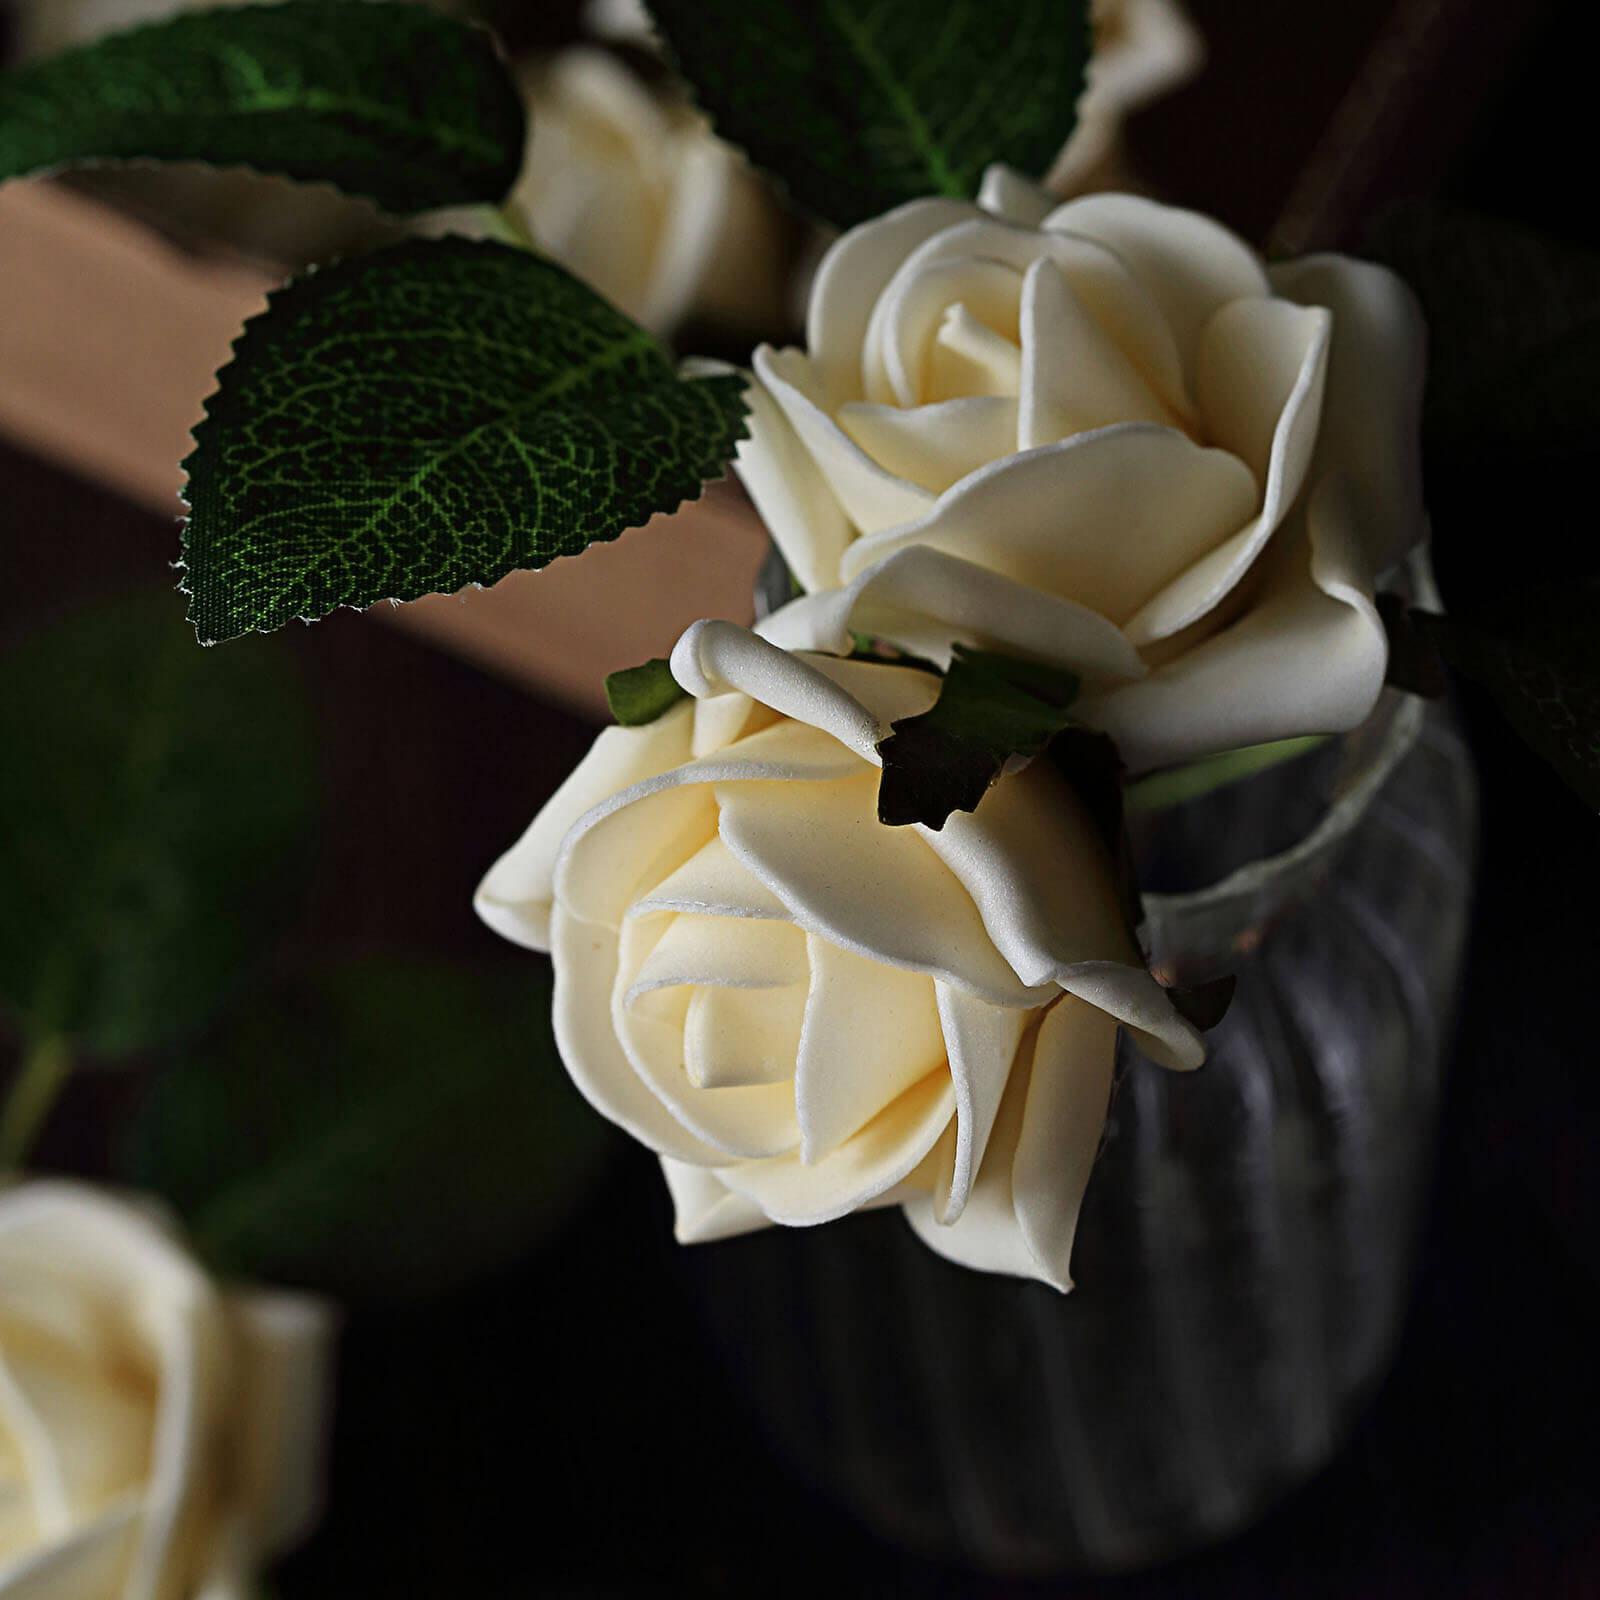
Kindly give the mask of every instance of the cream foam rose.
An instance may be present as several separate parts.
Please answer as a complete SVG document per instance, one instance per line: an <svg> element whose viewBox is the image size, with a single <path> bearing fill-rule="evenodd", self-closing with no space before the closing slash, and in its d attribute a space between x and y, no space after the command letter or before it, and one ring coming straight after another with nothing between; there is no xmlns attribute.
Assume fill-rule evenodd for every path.
<svg viewBox="0 0 1600 1600"><path fill-rule="evenodd" d="M877 822L878 744L893 720L928 708L939 680L923 670L783 651L742 627L697 623L675 647L671 670L690 697L647 726L610 729L478 889L477 910L503 936L553 955L556 1041L575 1082L596 1108L661 1155L684 1241L708 1240L764 1225L821 1223L866 1206L900 1203L923 1238L943 1255L985 1270L1032 1276L1066 1289L1073 1231L1110 1097L1118 1025L1128 1027L1147 1056L1170 1067L1197 1066L1203 1047L1144 967L1123 922L1106 852L1070 789L1041 761L1000 779L973 814L954 814L941 832Z"/></svg>
<svg viewBox="0 0 1600 1600"><path fill-rule="evenodd" d="M521 75L530 106L530 135L523 170L509 200L539 245L629 316L664 335L695 314L736 326L756 324L780 311L785 290L782 231L772 194L740 155L713 135L706 120L683 99L653 92L637 74L603 50L578 46L529 65Z"/></svg>
<svg viewBox="0 0 1600 1600"><path fill-rule="evenodd" d="M1417 447L1424 339L1412 296L1386 269L1332 255L1267 266L1235 236L1207 218L1129 195L1099 194L1056 205L1010 172L992 168L976 204L939 198L910 203L841 237L820 267L808 307L807 349L756 350L750 432L736 466L773 538L810 599L796 604L782 641L838 650L849 628L877 633L943 662L954 639L1086 671L1082 716L1113 734L1134 770L1291 735L1346 730L1367 716L1383 684L1387 643L1372 600L1374 580L1423 534Z"/></svg>
<svg viewBox="0 0 1600 1600"><path fill-rule="evenodd" d="M38 1180L0 1193L0 1600L248 1600L257 1563L303 1536L316 1515L331 1321L320 1304L294 1295L220 1292L151 1213L82 1185Z"/></svg>
<svg viewBox="0 0 1600 1600"><path fill-rule="evenodd" d="M1202 40L1177 0L1094 0L1092 7L1093 47L1074 131L1045 179L1045 188L1064 197L1090 187L1107 170L1128 116L1183 84L1199 70L1205 58Z"/></svg>

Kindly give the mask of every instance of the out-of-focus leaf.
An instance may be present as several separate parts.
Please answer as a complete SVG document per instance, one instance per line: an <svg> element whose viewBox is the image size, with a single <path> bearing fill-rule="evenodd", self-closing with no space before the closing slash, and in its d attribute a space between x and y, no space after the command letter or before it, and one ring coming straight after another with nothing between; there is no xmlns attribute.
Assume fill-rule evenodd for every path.
<svg viewBox="0 0 1600 1600"><path fill-rule="evenodd" d="M1404 276L1420 299L1429 329L1426 431L1436 446L1492 445L1534 457L1596 451L1600 411L1600 256L1503 220L1460 211L1418 206L1389 211L1371 230L1363 247ZM1440 527L1441 542L1449 543L1453 529Z"/></svg>
<svg viewBox="0 0 1600 1600"><path fill-rule="evenodd" d="M310 723L300 685L280 648L262 643L224 655L199 649L184 626L177 594L140 592L86 608L39 632L0 658L0 995L39 1033L69 1033L93 1053L121 1055L174 1039L206 1020L231 993L245 966L278 932L304 878L301 862L316 799Z"/></svg>
<svg viewBox="0 0 1600 1600"><path fill-rule="evenodd" d="M561 268L525 252L496 244L451 239L415 241L314 273L277 292L236 343L187 460L189 521L183 543L192 620L202 641L212 642L353 606L490 584L517 568L538 568L673 509L721 473L744 429L743 379L734 373L683 380L656 341Z"/></svg>
<svg viewBox="0 0 1600 1600"><path fill-rule="evenodd" d="M1448 663L1485 687L1524 740L1547 761L1589 806L1600 811L1600 579L1585 582L1548 584L1507 592L1493 610L1476 610L1469 616L1438 617L1416 614L1418 624L1427 626Z"/></svg>
<svg viewBox="0 0 1600 1600"><path fill-rule="evenodd" d="M145 159L244 166L301 180L323 180L400 213L445 205L500 201L514 182L524 152L524 111L516 85L488 33L419 5L359 0L290 0L283 4L192 11L54 55L0 76L0 179L78 162Z"/></svg>
<svg viewBox="0 0 1600 1600"><path fill-rule="evenodd" d="M222 1270L312 1287L347 1297L393 1299L426 1295L514 1261L566 1212L612 1142L608 1126L580 1100L556 1054L551 1034L549 973L522 961L506 973L369 961L288 987L251 1008L213 1049L194 1052L159 1080L133 1134L129 1177L177 1205L209 1260Z"/></svg>
<svg viewBox="0 0 1600 1600"><path fill-rule="evenodd" d="M1000 161L1041 176L1072 132L1090 49L1089 0L736 0L651 0L651 9L681 69L721 134L782 180L797 201L826 220L847 227L924 194L971 196L989 162Z"/></svg>

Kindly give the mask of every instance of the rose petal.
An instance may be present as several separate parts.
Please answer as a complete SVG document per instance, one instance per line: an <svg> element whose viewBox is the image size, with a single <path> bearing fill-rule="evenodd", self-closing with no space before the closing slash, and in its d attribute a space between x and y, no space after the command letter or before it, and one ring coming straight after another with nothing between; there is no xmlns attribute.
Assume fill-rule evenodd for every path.
<svg viewBox="0 0 1600 1600"><path fill-rule="evenodd" d="M786 1083L795 1077L807 996L805 983L780 988L698 987L690 998L684 1026L684 1064L690 1080L696 1087L705 1089Z"/></svg>
<svg viewBox="0 0 1600 1600"><path fill-rule="evenodd" d="M1348 482L1368 572L1381 573L1417 541L1424 529L1420 456L1420 421L1425 363L1425 329L1420 309L1410 289L1387 268L1337 255L1316 255L1272 266L1268 272L1276 291L1302 304L1328 307L1333 317L1327 381L1312 477L1342 471Z"/></svg>
<svg viewBox="0 0 1600 1600"><path fill-rule="evenodd" d="M1116 1059L1116 1023L1095 1007L1068 996L1046 1013L1037 1034L1026 1102L1012 1167L1012 1198L1020 1232L1044 1280L1069 1291L1071 1253L1083 1196L1088 1184L1108 1110Z"/></svg>
<svg viewBox="0 0 1600 1600"><path fill-rule="evenodd" d="M850 650L852 629L879 637L947 668L954 643L1005 652L1069 668L1093 684L1143 677L1146 664L1116 625L1084 605L1016 582L932 547L913 544L898 550L862 572L846 589L798 599L766 619L757 630L788 649Z"/></svg>
<svg viewBox="0 0 1600 1600"><path fill-rule="evenodd" d="M666 910L732 917L787 919L787 912L781 902L738 862L719 837L713 837L705 846L646 895L632 904L629 916Z"/></svg>
<svg viewBox="0 0 1600 1600"><path fill-rule="evenodd" d="M934 403L969 395L1015 398L1019 393L1021 377L1021 350L1014 341L973 314L965 304L957 303L945 309L928 353L922 398Z"/></svg>
<svg viewBox="0 0 1600 1600"><path fill-rule="evenodd" d="M902 283L919 278L941 263L953 263L951 270L967 271L975 258L1004 263L1022 274L1039 259L1053 260L1100 327L1118 345L1156 393L1181 416L1188 412L1186 389L1178 348L1155 300L1114 251L1090 237L1020 228L987 217L945 228L914 250L885 291L869 335L869 343L884 336L884 322Z"/></svg>
<svg viewBox="0 0 1600 1600"><path fill-rule="evenodd" d="M614 930L578 919L558 904L551 914L551 939L556 975L553 1010L554 1033L561 1058L578 1089L598 1112L652 1150L698 1165L718 1165L726 1159L724 1153L690 1134L643 1082L626 1057L611 1020L611 994L619 967L619 939Z"/></svg>
<svg viewBox="0 0 1600 1600"><path fill-rule="evenodd" d="M1337 477L1325 479L1311 499L1306 531L1286 526L1262 573L1262 593L1238 621L1134 684L1122 686L1080 707L1083 717L1112 734L1130 770L1137 772L1226 750L1298 735L1343 731L1364 721L1380 692L1387 659L1386 638L1372 601L1370 570L1351 501Z"/></svg>
<svg viewBox="0 0 1600 1600"><path fill-rule="evenodd" d="M874 768L851 780L804 785L718 784L721 835L735 855L787 906L795 921L807 931L864 957L937 977L998 1004L1035 1005L1049 994L1021 983L991 942L969 894L914 829L887 828L877 821L878 773Z"/></svg>
<svg viewBox="0 0 1600 1600"><path fill-rule="evenodd" d="M611 996L610 1020L613 1031L637 1077L684 1130L721 1153L714 1165L729 1158L774 1157L794 1149L799 1141L792 1082L712 1089L696 1087L686 1071L684 1034L691 989L680 985L654 994L644 975L653 944L681 919L660 915L631 919L624 927L619 947L617 973ZM744 923L742 929L777 930L785 925L768 923ZM648 994L658 1003L634 1004L640 994Z"/></svg>
<svg viewBox="0 0 1600 1600"><path fill-rule="evenodd" d="M869 324L877 299L908 254L933 233L980 214L971 203L951 199L933 198L912 201L843 234L824 255L812 284L805 337L828 409L864 395L861 363Z"/></svg>
<svg viewBox="0 0 1600 1600"><path fill-rule="evenodd" d="M857 444L892 473L937 494L981 465L1017 450L1018 406L1015 398L996 395L973 395L908 409L862 402L849 403L838 410L838 423Z"/></svg>
<svg viewBox="0 0 1600 1600"><path fill-rule="evenodd" d="M1170 426L1179 419L1159 400L1125 354L1095 320L1056 264L1043 258L1028 269L1023 286L1021 321L1022 366L1016 447L1025 450L1118 422L1148 421Z"/></svg>
<svg viewBox="0 0 1600 1600"><path fill-rule="evenodd" d="M1243 241L1219 224L1199 214L1128 194L1097 194L1069 201L1050 214L1041 225L1045 231L1075 234L1095 240L1115 253L1153 298L1175 342L1183 374L1192 376L1202 330L1219 308L1237 298L1270 294L1270 288L1259 258Z"/></svg>
<svg viewBox="0 0 1600 1600"><path fill-rule="evenodd" d="M7 1600L125 1600L128 1569L140 1526L140 1498L136 1492L124 1496L89 1523L60 1542L31 1550L0 1564L0 1594Z"/></svg>
<svg viewBox="0 0 1600 1600"><path fill-rule="evenodd" d="M912 270L898 272L876 306L868 332L864 359L865 399L910 408L929 398L928 369L934 343L950 313L960 308L992 337L1015 346L1023 277L1017 266L982 256L934 259ZM1015 395L1014 384L1008 391L1003 382L990 392ZM957 389L956 393L983 392Z"/></svg>
<svg viewBox="0 0 1600 1600"><path fill-rule="evenodd" d="M934 1214L941 1224L953 1223L966 1206L986 1151L1004 1093L1024 1033L1034 1013L1014 1008L993 1006L946 985L937 985L938 1016L942 1027L955 1094L957 1135L949 1172L940 1176L933 1193Z"/></svg>
<svg viewBox="0 0 1600 1600"><path fill-rule="evenodd" d="M1202 617L1232 591L1259 556L1304 485L1315 446L1327 360L1330 318L1321 308L1298 308L1281 301L1245 300L1224 308L1206 328L1198 358L1198 388L1208 420L1224 445L1259 472L1266 463L1261 508L1245 526L1185 570L1124 623L1132 642L1142 646L1172 635Z"/></svg>
<svg viewBox="0 0 1600 1600"><path fill-rule="evenodd" d="M1132 422L1086 434L991 464L949 489L925 517L852 544L841 567L848 583L889 553L922 544L989 569L1014 582L1077 601L1116 623L1131 615L1177 576L1236 532L1258 506L1258 488L1247 468L1228 452L1201 448L1176 430Z"/></svg>
<svg viewBox="0 0 1600 1600"><path fill-rule="evenodd" d="M803 352L760 346L752 357L756 375L783 413L848 516L862 531L871 531L920 514L933 499L929 492L884 470L840 429L815 392L815 380Z"/></svg>
<svg viewBox="0 0 1600 1600"><path fill-rule="evenodd" d="M662 1156L661 1165L675 1208L675 1237L680 1244L705 1243L769 1227L769 1220L758 1206L729 1189L716 1172Z"/></svg>
<svg viewBox="0 0 1600 1600"><path fill-rule="evenodd" d="M536 949L549 949L554 862L566 832L585 812L614 793L682 763L689 756L692 710L680 705L647 726L635 728L608 728L600 733L590 751L541 810L519 840L495 862L478 887L473 906L482 920L505 939Z"/></svg>
<svg viewBox="0 0 1600 1600"><path fill-rule="evenodd" d="M747 436L735 447L734 466L761 519L797 581L808 591L827 589L838 582L838 562L854 534L840 502L785 413L759 381L750 382L744 392L750 412Z"/></svg>
<svg viewBox="0 0 1600 1600"><path fill-rule="evenodd" d="M779 989L807 981L806 942L801 932L787 921L726 918L711 915L672 914L652 942L652 948L629 977L622 1003L631 1007L639 997L653 990L682 986L715 985L762 990Z"/></svg>
<svg viewBox="0 0 1600 1600"><path fill-rule="evenodd" d="M322 1511L329 1400L331 1396L335 1319L331 1306L307 1295L250 1289L229 1294L226 1309L234 1331L234 1436L238 1443L232 1503L241 1523L247 1553L266 1557L291 1548L311 1531Z"/></svg>
<svg viewBox="0 0 1600 1600"><path fill-rule="evenodd" d="M788 1225L821 1224L858 1210L887 1194L922 1162L952 1118L954 1094L947 1072L935 1071L913 1086L854 1135L812 1166L791 1157L743 1162L718 1169L727 1186L756 1204L772 1221Z"/></svg>
<svg viewBox="0 0 1600 1600"><path fill-rule="evenodd" d="M1002 163L991 163L983 173L976 202L981 208L1005 221L1022 227L1036 228L1057 204L1053 196L1016 170Z"/></svg>
<svg viewBox="0 0 1600 1600"><path fill-rule="evenodd" d="M800 1160L815 1165L913 1085L945 1065L946 1049L933 984L927 977L868 959L813 936L808 937L810 984L796 1072L796 1103L802 1136Z"/></svg>

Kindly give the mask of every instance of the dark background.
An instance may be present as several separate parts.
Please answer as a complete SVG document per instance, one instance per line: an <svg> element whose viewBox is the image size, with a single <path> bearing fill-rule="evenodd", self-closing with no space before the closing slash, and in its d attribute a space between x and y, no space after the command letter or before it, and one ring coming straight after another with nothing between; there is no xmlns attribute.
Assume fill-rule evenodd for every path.
<svg viewBox="0 0 1600 1600"><path fill-rule="evenodd" d="M516 1270L425 1306L351 1312L343 1340L329 1516L322 1531L275 1576L285 1600L390 1595L501 1597L665 1587L732 1596L816 1584L831 1592L1149 1596L1600 1596L1600 1185L1592 1158L1600 1116L1594 1037L1600 823L1526 752L1473 690L1457 690L1483 783L1483 849L1477 913L1411 1317L1391 1375L1332 1465L1242 1538L1157 1572L1124 1579L1007 1585L888 1547L787 1465L725 1379L695 1312L654 1160L621 1142L577 1212ZM1137 164L1171 197L1213 211L1259 242L1350 246L1393 201L1424 195L1522 221L1575 243L1593 244L1591 56L1575 44L1583 5L1475 4L1296 6L1262 0L1190 0L1212 52L1208 76L1141 118L1131 137ZM306 871L307 903L294 938L305 950L505 959L468 906L475 881L587 746L589 727L367 619L344 613L283 637L317 703L329 821ZM17 452L0 447L0 527L9 581L0 592L0 644L82 597L169 578L176 530ZM1523 463L1431 461L1436 550L1447 596L1526 560L1530 527L1579 514ZM76 1082L42 1152L45 1164L108 1168L138 1073ZM1355 117L1347 96L1382 27L1411 29L1397 87ZM1302 181L1340 107L1366 143L1320 188Z"/></svg>

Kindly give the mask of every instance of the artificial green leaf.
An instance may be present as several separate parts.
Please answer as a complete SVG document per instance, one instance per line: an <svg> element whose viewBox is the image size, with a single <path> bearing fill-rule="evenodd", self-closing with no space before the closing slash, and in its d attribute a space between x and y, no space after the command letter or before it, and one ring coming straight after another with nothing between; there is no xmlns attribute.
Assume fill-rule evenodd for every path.
<svg viewBox="0 0 1600 1600"><path fill-rule="evenodd" d="M605 681L607 701L616 722L623 726L637 726L652 723L687 694L672 675L669 661L664 658L654 658L636 667L621 670L608 675Z"/></svg>
<svg viewBox="0 0 1600 1600"><path fill-rule="evenodd" d="M1494 609L1447 617L1413 614L1433 634L1446 661L1487 689L1511 724L1589 806L1600 810L1600 579L1535 586L1503 593Z"/></svg>
<svg viewBox="0 0 1600 1600"><path fill-rule="evenodd" d="M225 8L185 13L40 60L0 76L0 179L81 162L144 159L238 165L309 181L326 181L397 212L502 199L514 181L523 155L526 122L519 93L489 34L420 5L366 0L290 0L284 4Z"/></svg>
<svg viewBox="0 0 1600 1600"><path fill-rule="evenodd" d="M1042 176L1072 131L1090 47L1089 0L679 0L651 0L651 9L673 55L720 133L781 179L798 202L834 224L850 226L911 198L932 194L971 196L989 162L999 161Z"/></svg>
<svg viewBox="0 0 1600 1600"><path fill-rule="evenodd" d="M132 1133L127 1164L128 1179L169 1199L184 1216L203 1255L220 1270L357 1297L392 1299L426 1295L511 1263L568 1211L611 1143L609 1127L581 1100L557 1058L550 1030L550 969L526 963L490 972L423 964L368 961L285 987L254 1006L213 1049L194 1052L158 1079Z"/></svg>
<svg viewBox="0 0 1600 1600"><path fill-rule="evenodd" d="M40 1033L68 1033L94 1053L135 1052L178 1036L208 1018L298 903L306 841L316 799L310 724L302 692L280 648L262 643L226 655L200 650L182 626L177 594L138 592L84 609L29 638L0 661L0 835L0 996Z"/></svg>
<svg viewBox="0 0 1600 1600"><path fill-rule="evenodd" d="M1136 943L1136 931L1143 918L1142 894L1126 821L1127 788L1123 763L1114 742L1107 734L1082 726L1067 726L1048 743L1046 758L1067 783L1093 823L1109 858L1126 927Z"/></svg>
<svg viewBox="0 0 1600 1600"><path fill-rule="evenodd" d="M492 583L513 570L541 566L673 509L721 472L744 429L743 379L735 374L681 380L656 341L556 265L502 245L451 239L416 241L314 273L278 291L237 340L187 460L185 559L192 622L207 643L352 606Z"/></svg>
<svg viewBox="0 0 1600 1600"><path fill-rule="evenodd" d="M1067 710L1077 693L1078 679L1068 672L957 645L937 701L927 712L894 722L891 734L878 745L883 764L878 797L879 820L892 826L920 823L938 830L953 810L973 811L1011 756L1037 756L1072 721Z"/></svg>

